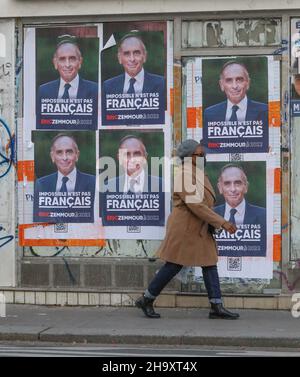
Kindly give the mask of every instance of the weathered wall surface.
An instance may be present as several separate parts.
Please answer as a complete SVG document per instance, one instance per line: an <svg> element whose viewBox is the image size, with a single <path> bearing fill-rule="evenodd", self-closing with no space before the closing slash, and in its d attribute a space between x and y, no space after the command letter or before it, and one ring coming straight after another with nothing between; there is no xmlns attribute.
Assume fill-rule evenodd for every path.
<svg viewBox="0 0 300 377"><path fill-rule="evenodd" d="M24 247L24 254L20 264L20 285L26 287L66 287L118 289L124 288L141 289L146 286L160 263L146 260L153 257L161 241L151 241L111 240L103 247ZM14 204L16 193L15 186L14 152L15 72L15 26L13 20L3 19L0 23L0 117L6 122L0 126L0 286L13 285L15 280L15 261L17 247L15 243L15 209ZM1 11L0 18L7 17L40 17L38 23L47 23L53 17L67 14L71 16L96 15L100 18L105 15L136 15L141 14L149 18L156 14L160 17L165 13L182 13L182 2L174 0L164 1L99 1L43 1L37 6L37 1L0 0ZM273 52L281 43L280 22L276 19L263 30L259 20L247 25L250 36L246 42L241 38L234 39L234 35L240 36L239 29L235 29L235 34L228 31L228 25L234 21L226 20L219 23L225 32L216 39L214 34L207 35L207 46L198 45L199 41L197 30L199 23L182 23L183 42L181 47L179 38L177 42L178 51L182 48L217 47L214 41L219 39L230 47L267 46L274 44ZM299 287L299 270L292 272L283 271L281 262L275 262L274 267L274 276L272 280L231 279L222 279L222 287L225 293L269 293L266 291L284 289L290 293ZM253 0L242 2L233 0L225 3L221 0L212 2L188 0L184 9L191 12L211 12L210 19L218 11L231 11L236 19L237 11L245 10L250 13L259 10L276 9L274 17L278 18L278 10L300 8L297 1L268 1L264 3ZM292 153L292 234L291 259L299 269L300 249L299 229L300 225L300 205L298 163L300 156L299 142L300 142L299 120L295 118L292 131L294 145ZM192 282L180 288L184 291L204 291L203 285ZM172 288L180 289L177 280ZM181 121L180 111L174 117ZM283 252L284 256L289 253L287 248ZM179 68L177 73L181 78L181 72ZM228 39L232 40L232 44L228 44ZM289 27L286 16L286 27Z"/></svg>
<svg viewBox="0 0 300 377"><path fill-rule="evenodd" d="M292 232L291 239L291 260L300 262L300 234L299 230L300 226L300 172L299 168L300 150L299 146L300 144L300 117L294 117L292 125L292 154L291 165L292 179L291 188L292 192L291 199L292 197L291 210L292 208L291 215Z"/></svg>
<svg viewBox="0 0 300 377"><path fill-rule="evenodd" d="M15 143L14 132L14 97L15 99L14 82L15 77L14 70L15 63L14 60L15 53L14 49L15 43L15 25L13 20L0 21L0 121L0 216L0 286L10 286L14 285L15 277L15 218L14 214L15 208L14 204L15 200L15 186L14 147Z"/></svg>
<svg viewBox="0 0 300 377"><path fill-rule="evenodd" d="M95 247L87 246L62 246L58 247L50 246L46 247L42 246L33 246L24 248L24 255L29 257L33 256L50 257L60 256L61 257L111 257L115 258L124 257L130 257L134 258L138 257L145 258L152 258L162 241L150 240L106 240L106 245L102 247L94 246Z"/></svg>
<svg viewBox="0 0 300 377"><path fill-rule="evenodd" d="M140 0L104 0L100 1L96 0L82 1L76 0L58 1L39 1L37 6L37 0L28 0L25 2L21 0L1 0L1 17L30 17L45 16L86 15L97 15L147 14L151 13L156 14L171 13L182 13L183 11L200 12L235 11L233 12L263 10L271 10L276 9L280 10L297 9L300 3L296 0L269 0L264 2L257 0L249 0L245 1L235 0L226 1L220 0L211 1L207 0L188 0L184 2L184 8L181 0L152 0L154 1Z"/></svg>

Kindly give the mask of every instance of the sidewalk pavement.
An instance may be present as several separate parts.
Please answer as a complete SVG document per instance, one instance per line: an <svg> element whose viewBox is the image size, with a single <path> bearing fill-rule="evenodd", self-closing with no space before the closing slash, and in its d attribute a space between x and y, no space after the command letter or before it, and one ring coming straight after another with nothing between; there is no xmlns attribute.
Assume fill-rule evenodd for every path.
<svg viewBox="0 0 300 377"><path fill-rule="evenodd" d="M300 318L293 318L290 311L266 310L238 310L241 317L237 320L214 320L208 319L208 309L159 308L155 309L162 315L161 319L152 319L145 317L140 309L129 307L68 307L7 304L6 317L0 317L0 341L8 340L61 342L66 343L74 342L80 343L123 344L205 345L224 346L288 347L300 347Z"/></svg>

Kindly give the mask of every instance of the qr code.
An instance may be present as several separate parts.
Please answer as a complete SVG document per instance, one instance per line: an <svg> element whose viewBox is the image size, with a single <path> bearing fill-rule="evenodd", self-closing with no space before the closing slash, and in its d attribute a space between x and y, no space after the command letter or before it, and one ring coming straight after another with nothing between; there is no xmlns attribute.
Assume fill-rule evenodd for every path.
<svg viewBox="0 0 300 377"><path fill-rule="evenodd" d="M139 226L127 226L127 233L140 233L141 231L141 227Z"/></svg>
<svg viewBox="0 0 300 377"><path fill-rule="evenodd" d="M57 233L67 233L68 231L68 224L66 223L58 223L54 225L54 232Z"/></svg>
<svg viewBox="0 0 300 377"><path fill-rule="evenodd" d="M242 258L240 257L228 257L227 260L227 270L230 271L241 271L242 269Z"/></svg>
<svg viewBox="0 0 300 377"><path fill-rule="evenodd" d="M230 154L230 161L243 161L243 154L237 153L232 153L234 154Z"/></svg>

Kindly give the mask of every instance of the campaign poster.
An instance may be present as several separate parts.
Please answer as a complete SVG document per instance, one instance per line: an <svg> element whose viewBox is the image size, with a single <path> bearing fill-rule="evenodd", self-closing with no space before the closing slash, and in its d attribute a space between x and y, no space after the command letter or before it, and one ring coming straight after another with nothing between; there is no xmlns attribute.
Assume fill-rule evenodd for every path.
<svg viewBox="0 0 300 377"><path fill-rule="evenodd" d="M215 233L214 237L217 243L218 251L219 256L236 257L266 257L267 245L266 223L267 218L266 201L267 203L266 186L266 161L223 162L218 162L214 161L207 164L206 173L207 173L216 193L216 202L214 207L214 211L232 223L236 224L237 230L234 234L230 234L225 230L221 230Z"/></svg>
<svg viewBox="0 0 300 377"><path fill-rule="evenodd" d="M34 170L35 174L34 189L33 218L33 222L62 223L94 223L94 205L96 180L95 178L96 166L96 157L95 132L90 131L57 132L53 131L32 131L32 140L34 144Z"/></svg>
<svg viewBox="0 0 300 377"><path fill-rule="evenodd" d="M299 117L300 115L300 56L300 18L293 18L291 21L291 74L292 72L291 81L291 115L294 117Z"/></svg>
<svg viewBox="0 0 300 377"><path fill-rule="evenodd" d="M269 147L269 97L273 94L269 92L269 87L274 88L268 83L273 72L269 72L268 56L239 57L215 58L202 59L202 83L203 137L208 149L208 153L256 153L267 152Z"/></svg>
<svg viewBox="0 0 300 377"><path fill-rule="evenodd" d="M95 130L98 126L98 119L99 43L98 32L95 26L85 27L49 28L39 28L35 29L36 81L36 128L47 130L55 129L78 130Z"/></svg>
<svg viewBox="0 0 300 377"><path fill-rule="evenodd" d="M167 87L166 82L167 72L167 22L126 22L124 23L103 23L103 48L101 52L101 75L102 89L101 98L102 126L123 125L153 125L165 123L165 114L167 103Z"/></svg>
<svg viewBox="0 0 300 377"><path fill-rule="evenodd" d="M128 230L134 231L135 227L140 228L144 226L165 226L165 198L163 174L164 140L164 136L163 131L158 130L154 131L148 130L139 131L133 130L104 130L100 131L99 140L100 156L99 163L100 173L99 177L100 205L100 212L103 225L117 227L126 226Z"/></svg>

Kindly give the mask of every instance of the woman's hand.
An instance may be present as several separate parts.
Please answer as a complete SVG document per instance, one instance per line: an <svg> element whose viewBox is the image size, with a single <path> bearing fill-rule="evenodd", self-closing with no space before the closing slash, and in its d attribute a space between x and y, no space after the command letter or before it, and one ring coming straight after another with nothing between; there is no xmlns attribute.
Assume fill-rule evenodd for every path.
<svg viewBox="0 0 300 377"><path fill-rule="evenodd" d="M237 229L236 225L233 224L227 221L222 225L222 228L229 232L231 234L235 233Z"/></svg>

